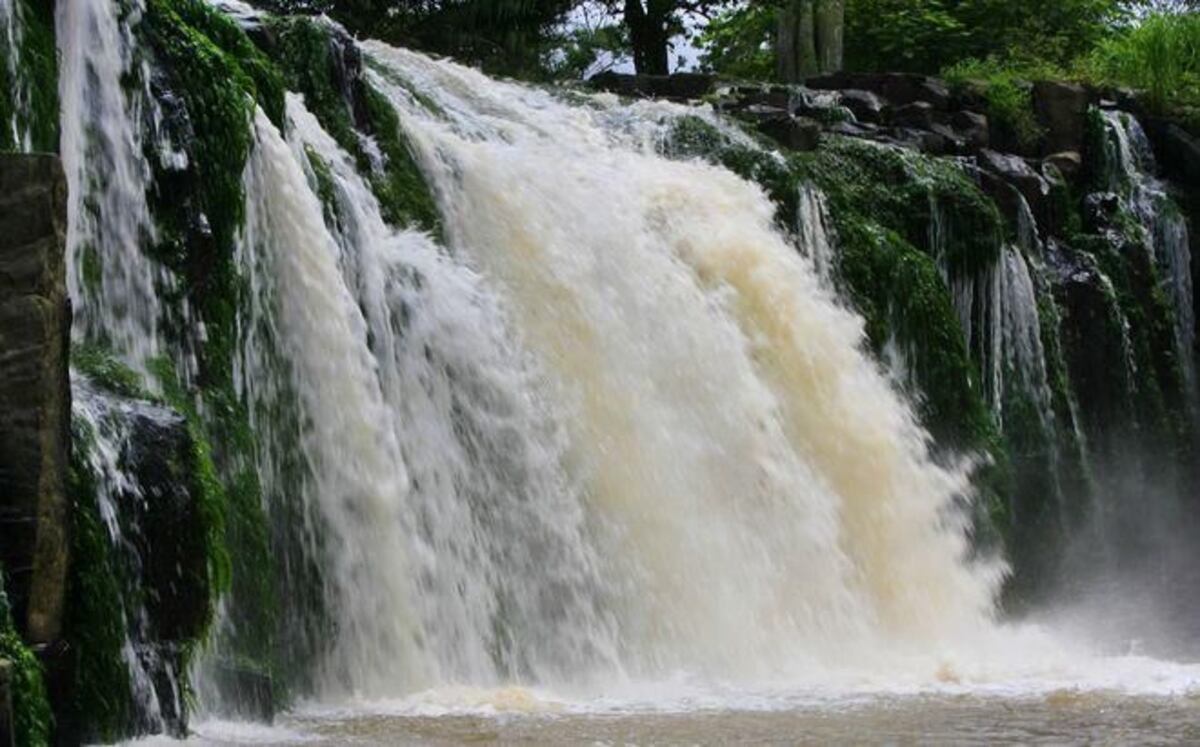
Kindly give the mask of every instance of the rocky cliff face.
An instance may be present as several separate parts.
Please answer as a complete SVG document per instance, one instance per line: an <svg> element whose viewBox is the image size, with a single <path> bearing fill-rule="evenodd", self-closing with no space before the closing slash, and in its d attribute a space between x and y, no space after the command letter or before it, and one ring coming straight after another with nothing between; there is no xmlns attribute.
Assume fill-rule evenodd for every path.
<svg viewBox="0 0 1200 747"><path fill-rule="evenodd" d="M70 309L65 286L64 247L66 220L66 184L58 159L49 155L0 155L0 490L0 549L17 620L32 642L47 644L60 637L68 561L68 505L65 488L69 451L70 390L68 376Z"/></svg>

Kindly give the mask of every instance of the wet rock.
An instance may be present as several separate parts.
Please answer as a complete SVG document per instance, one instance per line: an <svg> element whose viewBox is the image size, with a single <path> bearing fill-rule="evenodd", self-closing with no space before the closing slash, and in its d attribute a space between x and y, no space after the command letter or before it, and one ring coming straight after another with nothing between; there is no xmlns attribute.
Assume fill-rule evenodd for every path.
<svg viewBox="0 0 1200 747"><path fill-rule="evenodd" d="M950 123L954 130L967 144L971 149L980 149L988 147L990 140L989 122L986 115L968 110L960 110L951 116Z"/></svg>
<svg viewBox="0 0 1200 747"><path fill-rule="evenodd" d="M914 128L897 127L887 131L885 141L909 149L933 155L944 155L950 152L950 145L946 137L938 133L929 130Z"/></svg>
<svg viewBox="0 0 1200 747"><path fill-rule="evenodd" d="M1147 130L1154 144L1157 158L1166 176L1194 187L1200 187L1200 140L1175 123L1161 120L1147 120Z"/></svg>
<svg viewBox="0 0 1200 747"><path fill-rule="evenodd" d="M886 101L876 94L866 90L849 89L840 92L840 104L849 110L858 121L877 124L883 122L888 110L888 105Z"/></svg>
<svg viewBox="0 0 1200 747"><path fill-rule="evenodd" d="M589 83L593 88L635 98L661 98L683 102L702 98L714 92L716 84L716 76L699 73L679 73L671 75L648 75L626 74L607 71L590 78Z"/></svg>
<svg viewBox="0 0 1200 747"><path fill-rule="evenodd" d="M978 163L985 170L997 176L1015 187L1026 200L1034 214L1041 220L1043 205L1050 192L1049 183L1023 159L1014 155L1003 154L985 148L977 156Z"/></svg>
<svg viewBox="0 0 1200 747"><path fill-rule="evenodd" d="M923 75L903 73L854 73L840 72L808 78L805 83L808 87L827 90L865 90L882 97L893 105L902 106L918 101L928 102L939 110L947 110L951 101L951 94L943 81Z"/></svg>
<svg viewBox="0 0 1200 747"><path fill-rule="evenodd" d="M805 117L794 117L786 115L782 117L773 117L762 120L758 125L759 131L785 148L798 151L809 151L814 150L819 146L821 137L822 127L819 122Z"/></svg>
<svg viewBox="0 0 1200 747"><path fill-rule="evenodd" d="M70 311L65 284L66 181L56 156L8 154L0 156L0 561L4 567L17 626L31 643L49 643L60 636L68 561L69 508L65 490L68 463L70 397L68 371Z"/></svg>
<svg viewBox="0 0 1200 747"><path fill-rule="evenodd" d="M1069 151L1052 154L1043 160L1043 167L1053 167L1066 181L1075 181L1082 171L1083 163L1081 154L1076 151Z"/></svg>
<svg viewBox="0 0 1200 747"><path fill-rule="evenodd" d="M898 107L893 110L891 117L892 126L927 130L931 128L934 122L934 108L930 103L923 101L918 101Z"/></svg>
<svg viewBox="0 0 1200 747"><path fill-rule="evenodd" d="M1082 152L1085 132L1085 118L1092 99L1087 89L1080 85L1053 81L1040 81L1033 84L1032 95L1035 114L1045 133L1044 153L1056 153L1069 151Z"/></svg>
<svg viewBox="0 0 1200 747"><path fill-rule="evenodd" d="M250 667L229 662L220 662L214 665L212 675L214 683L222 694L222 702L218 707L225 716L269 723L273 722L277 709L272 678L269 674Z"/></svg>
<svg viewBox="0 0 1200 747"><path fill-rule="evenodd" d="M1111 192L1100 192L1087 195L1083 201L1082 216L1084 230L1090 233L1098 234L1107 231L1113 224L1123 209L1122 201L1119 195Z"/></svg>
<svg viewBox="0 0 1200 747"><path fill-rule="evenodd" d="M12 703L12 663L0 658L0 747L14 747L15 742Z"/></svg>

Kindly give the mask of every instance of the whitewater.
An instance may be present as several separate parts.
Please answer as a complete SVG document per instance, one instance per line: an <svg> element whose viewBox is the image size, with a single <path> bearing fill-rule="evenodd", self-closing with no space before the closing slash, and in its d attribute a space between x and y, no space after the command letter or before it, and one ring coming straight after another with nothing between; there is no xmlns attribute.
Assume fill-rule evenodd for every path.
<svg viewBox="0 0 1200 747"><path fill-rule="evenodd" d="M237 259L251 299L239 320L238 392L254 415L294 406L299 437L257 419L259 477L268 492L283 480L283 464L298 453L308 475L296 493L311 553L327 570L323 592L337 618L336 637L318 668L317 691L274 727L226 723L216 704L201 701L196 740L274 743L395 738L384 724L425 725L439 738L454 738L455 719L551 719L564 728L602 716L625 718L646 739L696 739L711 712L799 714L801 730L812 713L871 710L899 699L935 712L963 696L974 704L1068 697L1067 709L1101 707L1113 693L1183 709L1185 724L1200 698L1200 667L1141 657L1136 640L1120 650L1098 650L1084 629L999 620L995 601L1007 570L1002 559L973 551L969 534L973 455L938 461L910 406L864 347L863 321L838 299L826 276L832 235L821 225L784 235L762 190L714 165L665 157L672 124L690 114L740 137L709 112L660 103L629 103L497 81L454 63L368 41L362 45L372 81L394 108L442 215L438 231L398 230L386 222L366 177L296 95L289 94L283 131L258 111L245 175L246 216ZM173 283L135 250L149 229L138 111L121 102L122 30L96 3L60 3L64 117L64 157L74 196L69 244L76 272L88 246L112 248L98 297L71 276L81 329L108 337L139 370L160 352L157 297ZM107 138L113 176L88 203L101 203L100 218L84 208L88 121ZM1015 253L1004 276L1032 299L1028 271ZM653 730L673 713L697 716L680 734ZM807 194L808 214L820 219L820 195ZM85 69L102 80L85 88Z"/></svg>

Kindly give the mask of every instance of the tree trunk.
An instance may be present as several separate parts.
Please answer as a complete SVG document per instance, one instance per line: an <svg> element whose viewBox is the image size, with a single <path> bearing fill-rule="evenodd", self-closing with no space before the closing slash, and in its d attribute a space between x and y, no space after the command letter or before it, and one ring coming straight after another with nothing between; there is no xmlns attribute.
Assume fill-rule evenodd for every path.
<svg viewBox="0 0 1200 747"><path fill-rule="evenodd" d="M815 25L814 0L793 0L782 8L779 15L777 41L778 73L782 81L792 83L798 82L818 71L815 41Z"/></svg>
<svg viewBox="0 0 1200 747"><path fill-rule="evenodd" d="M823 73L840 71L843 66L845 0L816 0L815 23L816 48L819 71Z"/></svg>
<svg viewBox="0 0 1200 747"><path fill-rule="evenodd" d="M796 83L811 75L841 70L843 64L844 0L791 0L780 10L777 38L778 75L783 82Z"/></svg>
<svg viewBox="0 0 1200 747"><path fill-rule="evenodd" d="M674 6L673 0L646 0L647 5L643 7L643 0L625 0L625 22L629 30L636 71L641 74L668 75L670 66L669 53L668 21Z"/></svg>

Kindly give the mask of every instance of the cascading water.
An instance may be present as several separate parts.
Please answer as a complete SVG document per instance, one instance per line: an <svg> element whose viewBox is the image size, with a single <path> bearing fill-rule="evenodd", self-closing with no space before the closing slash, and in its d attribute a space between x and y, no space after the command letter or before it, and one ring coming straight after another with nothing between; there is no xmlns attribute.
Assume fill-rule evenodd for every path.
<svg viewBox="0 0 1200 747"><path fill-rule="evenodd" d="M328 530L321 546L308 549L329 562L330 605L339 616L339 635L326 681L368 692L385 692L448 680L487 682L506 676L542 676L580 669L582 662L612 656L608 623L592 598L603 586L593 552L586 542L579 492L565 473L560 439L541 410L532 377L503 327L504 315L474 273L456 263L422 233L392 231L379 214L378 204L352 163L294 97L289 100L290 150L263 115L256 121L256 148L247 171L248 211L242 258L256 303L243 326L249 333L241 386L259 411L278 390L271 388L271 360L286 359L307 427L299 436L312 479L303 493L310 514ZM304 172L312 157L335 183L333 233L321 223L322 208ZM264 324L271 326L279 351L265 350Z"/></svg>
<svg viewBox="0 0 1200 747"><path fill-rule="evenodd" d="M21 57L20 53L22 28L22 19L18 16L22 6L14 0L0 0L0 36L3 40L5 54L3 62L6 68L10 89L10 94L15 103L10 121L4 124L10 131L11 140L19 151L30 151L32 147L31 137L22 115L28 108L28 86L21 76Z"/></svg>
<svg viewBox="0 0 1200 747"><path fill-rule="evenodd" d="M389 92L439 194L452 250L497 285L528 348L558 382L574 466L584 482L590 510L605 520L596 537L608 576L618 580L612 609L621 626L623 663L632 671L655 676L682 667L730 677L800 671L840 640L916 639L988 625L996 575L967 566L963 521L951 506L967 490L965 476L934 466L923 437L876 368L858 348L862 323L837 306L806 263L772 226L772 207L761 193L720 169L662 159L643 147L659 119L632 122L623 107L574 108L545 93L498 83L470 70L370 43L378 85Z"/></svg>
<svg viewBox="0 0 1200 747"><path fill-rule="evenodd" d="M77 450L88 473L115 567L110 570L121 585L118 603L125 636L119 653L127 678L131 727L137 733L180 732L183 712L183 682L187 672L180 672L174 657L149 644L153 638L151 618L141 589L147 577L139 545L140 519L149 501L165 501L155 486L146 486L136 471L135 432L148 428L168 428L173 414L142 404L109 398L81 376L72 377L72 416ZM120 694L108 693L113 702L120 702Z"/></svg>
<svg viewBox="0 0 1200 747"><path fill-rule="evenodd" d="M1109 149L1109 188L1127 197L1132 211L1147 233L1154 260L1165 278L1164 284L1175 311L1174 315L1177 353L1183 371L1191 407L1196 408L1197 385L1194 353L1196 338L1191 249L1187 221L1170 195L1168 185L1158 178L1158 166L1148 137L1136 118L1124 112L1104 111L1103 115L1108 137L1106 145Z"/></svg>
<svg viewBox="0 0 1200 747"><path fill-rule="evenodd" d="M819 278L827 284L832 282L834 267L833 244L830 237L830 221L828 205L825 196L811 184L805 183L799 187L797 215L798 234L797 239L797 247L803 255L809 258Z"/></svg>
<svg viewBox="0 0 1200 747"><path fill-rule="evenodd" d="M142 4L133 0L123 12L115 2L59 2L56 8L56 28L60 53L61 151L69 188L68 235L68 285L74 308L73 336L78 341L104 343L134 367L145 372L147 363L161 353L159 287L169 282L168 274L145 253L156 231L146 200L151 171L144 155L142 117L150 99L143 87L150 77L146 67L135 59L136 43L133 30L140 19ZM128 79L139 81L137 85L125 86Z"/></svg>

